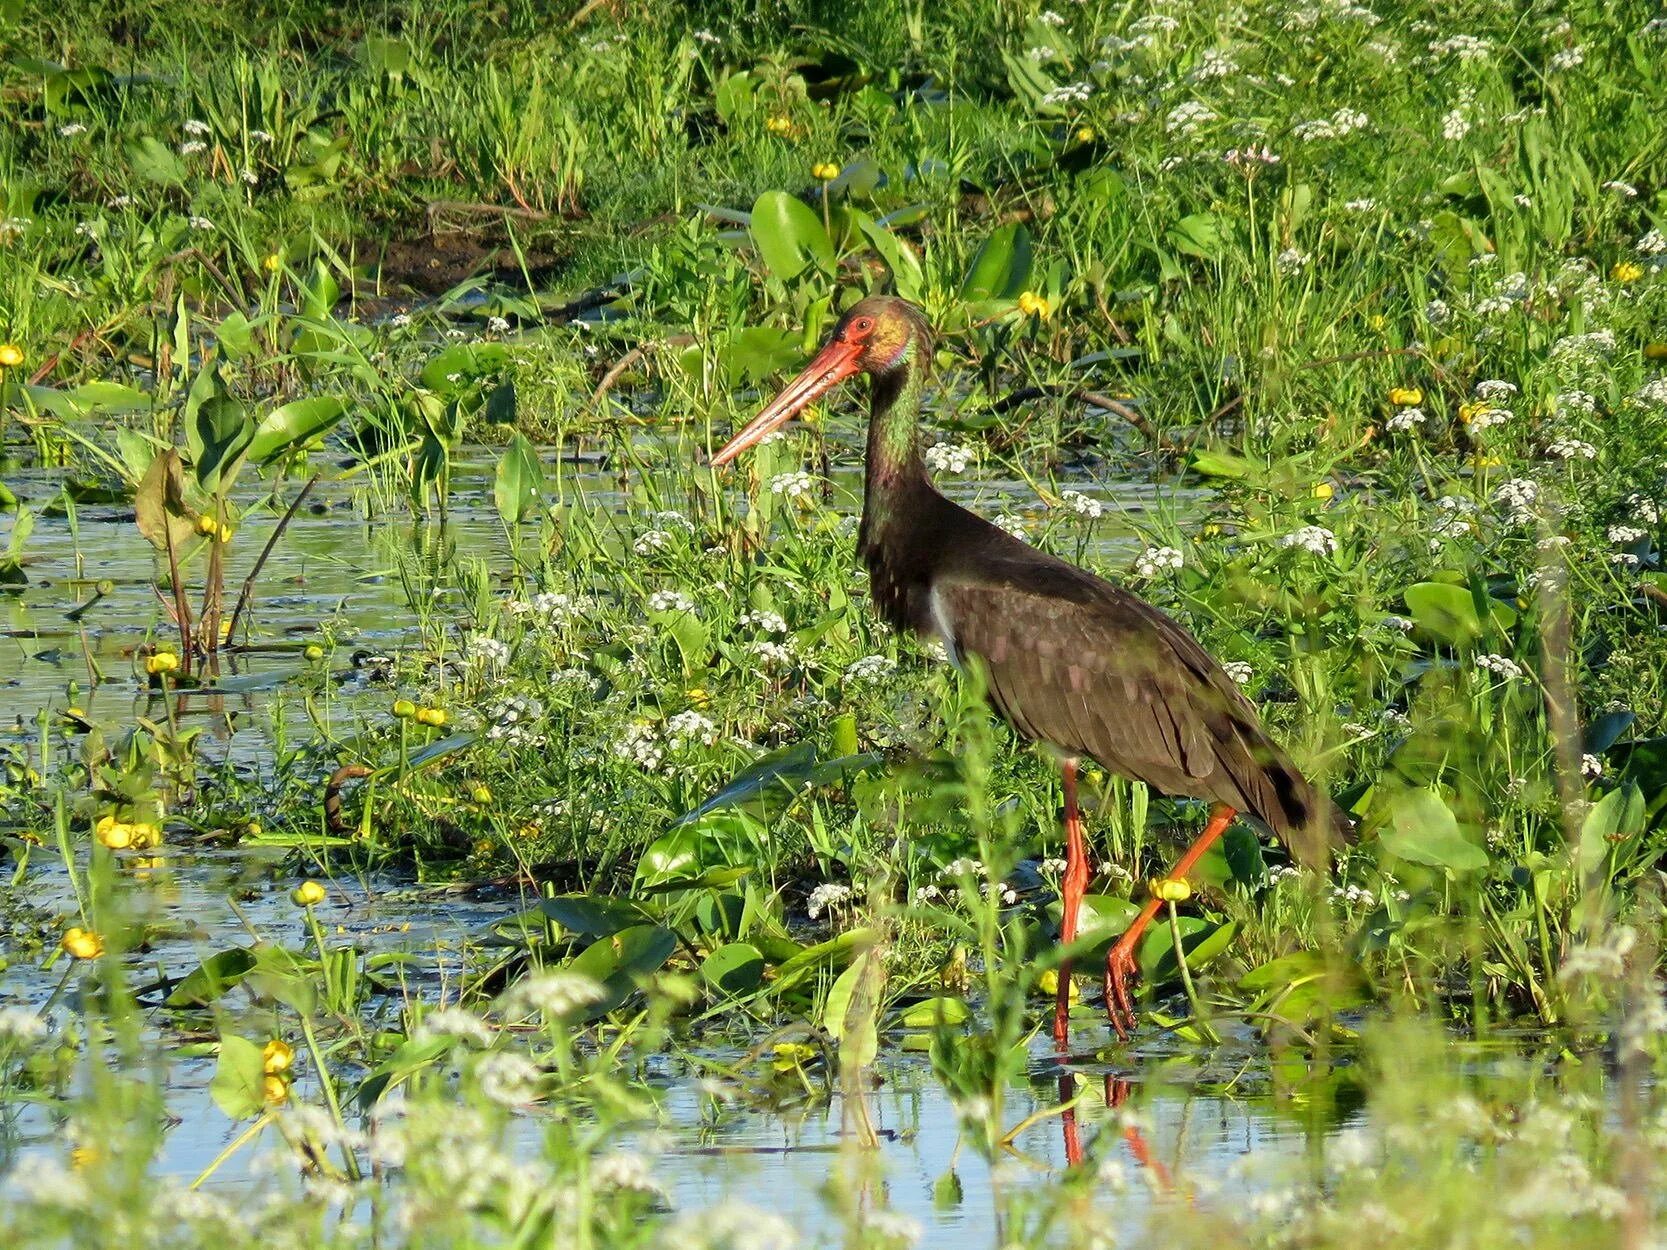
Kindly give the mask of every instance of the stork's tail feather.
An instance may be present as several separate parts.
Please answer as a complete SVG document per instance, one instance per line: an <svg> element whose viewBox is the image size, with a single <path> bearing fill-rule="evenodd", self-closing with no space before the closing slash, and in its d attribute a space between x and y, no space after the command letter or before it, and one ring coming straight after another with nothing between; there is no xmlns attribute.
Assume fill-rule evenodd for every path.
<svg viewBox="0 0 1667 1250"><path fill-rule="evenodd" d="M1259 761L1262 785L1256 788L1261 802L1253 805L1252 814L1262 819L1302 864L1323 870L1330 866L1330 851L1353 840L1356 832L1351 818L1328 796L1319 791L1276 746L1264 737Z"/></svg>

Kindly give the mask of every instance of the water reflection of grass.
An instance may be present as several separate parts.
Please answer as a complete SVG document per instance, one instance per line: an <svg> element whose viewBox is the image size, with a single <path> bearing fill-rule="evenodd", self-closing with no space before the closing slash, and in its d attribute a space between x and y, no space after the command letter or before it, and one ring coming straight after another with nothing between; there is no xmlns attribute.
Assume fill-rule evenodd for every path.
<svg viewBox="0 0 1667 1250"><path fill-rule="evenodd" d="M1662 748L1662 222L1651 160L1657 19L1602 10L1467 18L1463 31L1410 11L1183 8L992 15L975 6L845 6L838 31L808 12L777 28L714 10L481 19L462 5L301 26L165 5L143 20L69 8L0 21L15 77L0 101L0 441L0 528L0 591L21 593L19 655L53 648L64 692L0 743L0 830L7 852L0 1104L29 1123L0 1219L7 1245L132 1244L895 1245L934 1216L922 1196L884 1190L869 1076L906 1056L928 1065L943 1114L919 1132L961 1135L934 1199L965 1222L964 1161L988 1162L990 1245L1094 1245L1141 1229L1106 1212L1105 1188L1173 1179L1148 1228L1172 1242L1647 1244L1657 1213ZM1241 826L1141 952L1149 995L1136 1051L1111 1049L1085 981L1083 1080L1059 1087L1032 1042L1057 965L1055 783L936 658L875 628L854 559L846 414L820 415L748 463L743 496L698 463L860 287L916 297L941 326L932 469L1027 539L1101 568L1187 620L1366 829L1328 883L1306 879ZM633 1144L694 1087L711 1122L837 1112L844 1134L821 1228L733 1205L664 1211L669 1174ZM1097 869L1078 966L1091 967L1196 814L1107 776L1089 776ZM1211 1186L1152 1084L1254 1099L1306 1147ZM290 645L257 677L192 691L263 545L310 474L322 473L226 647ZM375 931L387 872L445 899L493 883L460 939ZM332 588L386 578L373 622L308 602L305 620L261 608L328 558ZM133 505L155 550L108 591L97 519ZM169 1124L169 1082L211 1060L214 1123ZM152 1163L184 1136L210 1141L197 1192L155 1180ZM211 937L181 946L180 897L215 914ZM237 862L224 905L197 892L216 854ZM1104 1069L1144 1078L1127 1103Z"/></svg>

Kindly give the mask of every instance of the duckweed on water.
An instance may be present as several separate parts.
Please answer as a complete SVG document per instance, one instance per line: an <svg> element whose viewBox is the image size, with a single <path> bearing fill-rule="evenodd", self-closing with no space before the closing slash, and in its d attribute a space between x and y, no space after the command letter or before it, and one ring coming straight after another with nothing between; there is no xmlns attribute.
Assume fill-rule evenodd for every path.
<svg viewBox="0 0 1667 1250"><path fill-rule="evenodd" d="M1662 1238L1662 870L1666 835L1667 181L1658 122L1667 21L1646 5L1426 9L1403 4L936 5L618 6L179 6L0 13L0 589L9 602L0 745L0 1237L7 1245L744 1247L941 1245L1650 1246ZM1203 813L1090 769L1083 776L1095 873L1074 966L1089 969L1152 889L1166 907L1144 950L1141 1034L1115 1046L1087 977L1072 1002L1080 1052L1059 1063L1041 1039L1059 973L1057 772L989 719L974 675L876 626L854 553L857 425L842 404L761 445L733 479L703 461L855 298L875 288L916 300L940 329L924 459L943 486L1025 539L1126 582L1189 624L1362 829L1322 883L1241 824L1184 884L1162 874ZM113 582L101 569L125 542L148 574ZM339 537L296 558L297 531L321 517ZM306 593L341 575L340 603Z"/></svg>

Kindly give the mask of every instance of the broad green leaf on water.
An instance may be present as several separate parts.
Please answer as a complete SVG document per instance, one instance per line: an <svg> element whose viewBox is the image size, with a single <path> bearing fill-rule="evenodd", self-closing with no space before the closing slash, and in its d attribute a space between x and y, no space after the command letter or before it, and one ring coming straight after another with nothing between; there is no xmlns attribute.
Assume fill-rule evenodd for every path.
<svg viewBox="0 0 1667 1250"><path fill-rule="evenodd" d="M1410 615L1416 626L1432 638L1451 645L1464 645L1482 636L1483 628L1469 587L1433 582L1410 585L1403 594Z"/></svg>
<svg viewBox="0 0 1667 1250"><path fill-rule="evenodd" d="M705 624L690 611L651 611L646 614L650 623L671 636L678 649L686 677L705 669L710 656L710 634Z"/></svg>
<svg viewBox="0 0 1667 1250"><path fill-rule="evenodd" d="M214 332L215 339L222 353L231 360L239 360L253 351L253 328L247 316L240 311L233 311L222 320Z"/></svg>
<svg viewBox="0 0 1667 1250"><path fill-rule="evenodd" d="M885 185L887 180L884 170L872 157L860 157L846 164L837 176L826 185L831 194L860 199L870 199L876 191Z"/></svg>
<svg viewBox="0 0 1667 1250"><path fill-rule="evenodd" d="M1023 223L1014 222L997 228L978 249L961 284L960 294L964 301L1014 300L1025 290L1031 274L1031 236Z"/></svg>
<svg viewBox="0 0 1667 1250"><path fill-rule="evenodd" d="M9 511L18 507L18 497L4 483L0 481L0 510Z"/></svg>
<svg viewBox="0 0 1667 1250"><path fill-rule="evenodd" d="M645 849L639 859L635 874L635 884L638 890L663 881L683 879L696 874L701 870L703 841L700 831L691 825L680 822L668 832L657 839Z"/></svg>
<svg viewBox="0 0 1667 1250"><path fill-rule="evenodd" d="M256 423L244 403L229 392L221 376L218 364L199 370L193 381L184 410L185 425L196 481L203 490L213 492L230 485L235 478L243 456L255 434Z"/></svg>
<svg viewBox="0 0 1667 1250"><path fill-rule="evenodd" d="M275 946L260 946L254 950L256 966L244 975L243 985L256 997L284 1003L303 1015L311 1015L316 1006L315 979L318 967L310 961L304 961L287 949Z"/></svg>
<svg viewBox="0 0 1667 1250"><path fill-rule="evenodd" d="M328 396L316 396L289 401L259 419L247 452L247 459L258 465L264 465L320 436L336 425L346 413L347 407L339 398Z"/></svg>
<svg viewBox="0 0 1667 1250"><path fill-rule="evenodd" d="M1079 911L1078 941L1091 939L1097 942L1106 942L1122 934L1140 911L1140 906L1128 899L1112 896L1090 894L1083 897Z"/></svg>
<svg viewBox="0 0 1667 1250"><path fill-rule="evenodd" d="M1473 258L1493 252L1493 245L1477 223L1448 209L1434 214L1426 238L1428 246L1436 252L1446 267L1456 270L1466 267Z"/></svg>
<svg viewBox="0 0 1667 1250"><path fill-rule="evenodd" d="M856 959L834 982L829 991L821 1025L838 1041L841 1064L863 1067L873 1062L878 1050L877 1016L879 1003L868 1000L868 996L875 993L882 973L870 957Z"/></svg>
<svg viewBox="0 0 1667 1250"><path fill-rule="evenodd" d="M1166 233L1166 242L1177 251L1202 259L1213 260L1220 256L1223 242L1220 219L1212 214L1202 213L1187 216L1176 222Z"/></svg>
<svg viewBox="0 0 1667 1250"><path fill-rule="evenodd" d="M94 381L82 384L69 393L71 400L77 408L86 413L116 413L148 411L153 407L153 396L137 388L120 383L105 381Z"/></svg>
<svg viewBox="0 0 1667 1250"><path fill-rule="evenodd" d="M1238 932L1238 923L1233 921L1217 924L1199 917L1181 916L1177 921L1189 969L1194 974L1224 953ZM1138 957L1143 976L1151 985L1161 985L1179 977L1179 964L1173 952L1173 935L1164 915L1161 913L1141 942Z"/></svg>
<svg viewBox="0 0 1667 1250"><path fill-rule="evenodd" d="M165 1006L175 1008L206 1006L222 997L227 991L239 984L245 975L256 966L256 958L250 950L243 948L231 948L212 955L180 981L164 1001Z"/></svg>
<svg viewBox="0 0 1667 1250"><path fill-rule="evenodd" d="M209 1086L211 1096L218 1107L232 1120L248 1119L260 1114L265 1109L263 1053L260 1045L234 1034L223 1034L220 1039L219 1054L215 1074Z"/></svg>
<svg viewBox="0 0 1667 1250"><path fill-rule="evenodd" d="M905 1028L929 1028L941 1025L955 1025L963 1023L970 1018L970 1009L964 1000L957 997L937 996L913 1005L902 1012L898 1022Z"/></svg>
<svg viewBox="0 0 1667 1250"><path fill-rule="evenodd" d="M1300 951L1273 960L1243 975L1238 982L1238 989L1253 996L1255 1009L1275 1014L1303 1025L1314 1019L1363 1005L1370 1000L1370 985L1358 964L1345 958L1328 956L1316 951Z"/></svg>
<svg viewBox="0 0 1667 1250"><path fill-rule="evenodd" d="M1474 871L1487 867L1488 861L1486 850L1463 837L1453 812L1439 794L1429 789L1405 789L1391 799L1389 824L1380 832L1380 842L1386 850L1402 859L1458 872Z"/></svg>
<svg viewBox="0 0 1667 1250"><path fill-rule="evenodd" d="M1233 880L1252 889L1260 887L1266 881L1266 865L1260 842L1254 831L1242 822L1236 822L1226 831L1222 843L1225 858Z"/></svg>
<svg viewBox="0 0 1667 1250"><path fill-rule="evenodd" d="M1256 462L1229 453L1205 449L1193 452L1188 458L1187 465L1193 471L1203 476L1235 480L1250 478L1261 470L1262 466Z"/></svg>
<svg viewBox="0 0 1667 1250"><path fill-rule="evenodd" d="M731 385L747 383L757 384L796 362L800 356L800 336L792 331L768 326L753 326L742 329L731 337L723 352L725 371Z"/></svg>
<svg viewBox="0 0 1667 1250"><path fill-rule="evenodd" d="M677 947L677 936L669 929L655 925L638 925L600 939L567 964L568 970L588 976L604 985L606 997L585 1012L583 1019L597 1019L620 1006L636 991L638 979L656 972Z"/></svg>
<svg viewBox="0 0 1667 1250"><path fill-rule="evenodd" d="M749 943L735 942L721 946L706 956L701 965L702 977L725 995L734 996L751 992L762 983L765 970L765 961L760 951Z"/></svg>
<svg viewBox="0 0 1667 1250"><path fill-rule="evenodd" d="M198 538L194 513L184 501L185 486L182 463L178 452L171 448L156 455L136 490L134 503L137 528L158 551L167 551L171 540L176 556L183 556L186 546Z"/></svg>
<svg viewBox="0 0 1667 1250"><path fill-rule="evenodd" d="M329 319L340 297L342 289L323 258L314 261L314 270L308 281L301 288L301 312L305 316L319 320Z"/></svg>
<svg viewBox="0 0 1667 1250"><path fill-rule="evenodd" d="M650 896L669 892L708 889L724 889L747 877L752 871L751 866L712 867L693 876L672 878L641 887L641 893Z"/></svg>
<svg viewBox="0 0 1667 1250"><path fill-rule="evenodd" d="M858 951L869 947L877 937L873 929L857 928L841 934L832 939L801 951L779 964L774 989L779 992L793 986L821 967L842 964Z"/></svg>
<svg viewBox="0 0 1667 1250"><path fill-rule="evenodd" d="M499 459L494 480L494 501L500 516L506 525L512 526L541 511L546 490L546 483L537 451L526 437L518 432L513 437Z"/></svg>
<svg viewBox="0 0 1667 1250"><path fill-rule="evenodd" d="M395 81L401 80L411 65L412 53L410 45L403 40L386 36L368 36L360 45L359 56L365 67L373 73L383 75Z"/></svg>
<svg viewBox="0 0 1667 1250"><path fill-rule="evenodd" d="M641 908L628 900L586 895L563 895L539 900L539 910L567 932L583 936L604 937L643 923L652 917L645 916Z"/></svg>
<svg viewBox="0 0 1667 1250"><path fill-rule="evenodd" d="M793 793L809 778L817 763L817 751L814 743L807 741L767 754L746 767L714 795L678 819L676 825L692 824L715 810L741 806L779 786Z"/></svg>
<svg viewBox="0 0 1667 1250"><path fill-rule="evenodd" d="M803 202L783 190L766 191L755 201L751 214L750 235L762 259L775 277L789 282L813 265L825 271L831 271L835 260L834 248L817 213Z"/></svg>
<svg viewBox="0 0 1667 1250"><path fill-rule="evenodd" d="M425 387L439 394L450 396L480 378L498 373L509 363L510 352L506 344L495 342L456 344L437 353L424 367L420 376Z"/></svg>
<svg viewBox="0 0 1667 1250"><path fill-rule="evenodd" d="M1579 862L1582 873L1588 873L1601 866L1610 850L1613 841L1643 832L1646 825L1646 806L1643 793L1637 785L1630 782L1607 794L1590 809L1583 820L1579 836Z"/></svg>

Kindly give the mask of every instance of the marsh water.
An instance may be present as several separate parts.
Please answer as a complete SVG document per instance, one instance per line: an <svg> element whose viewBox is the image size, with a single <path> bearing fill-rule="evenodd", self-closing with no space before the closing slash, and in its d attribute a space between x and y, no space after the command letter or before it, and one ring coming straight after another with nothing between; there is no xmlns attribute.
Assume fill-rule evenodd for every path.
<svg viewBox="0 0 1667 1250"><path fill-rule="evenodd" d="M340 659L355 650L390 652L413 634L413 595L444 595L444 581L413 574L442 540L455 553L491 560L505 552L506 535L490 504L492 452L480 450L461 459L445 524L369 516L355 484L321 482L268 563L255 607L259 636L271 644L239 657L220 694L186 699L182 712L206 725L210 752L257 769L271 742L274 695L303 662L299 648L326 626L334 637L340 714L351 718L355 698L387 700ZM1081 1031L1070 1067L1086 1088L1075 1117L1079 1141L1106 1180L1101 1217L1108 1228L1138 1232L1175 1186L1240 1202L1286 1168L1301 1170L1358 1114L1341 1098L1282 1100L1271 1097L1255 1038L1234 1039L1203 1069L1160 1034L1106 1062L1095 1055L1112 1040L1103 1024ZM27 545L27 587L0 598L4 659L0 663L0 726L32 738L40 714L56 715L74 702L94 716L157 712L133 668L132 648L169 627L153 588L158 569L126 506L80 505L74 518L46 512ZM828 1218L826 1182L853 1140L855 1117L845 1095L788 1113L714 1104L696 1066L669 1058L655 1070L660 1116L625 1144L657 1155L656 1173L679 1208L763 1196L816 1246L839 1241L839 1226ZM922 1223L925 1245L996 1244L997 1199L1056 1173L1067 1161L1063 1118L1044 1114L1018 1133L994 1169L959 1143L957 1112L923 1055L886 1047L863 1111L879 1142L873 1154L890 1205ZM284 851L243 850L164 854L137 895L156 936L143 957L142 975L181 977L205 956L256 936L299 945L302 922L285 895L294 873L279 869ZM529 904L514 891L431 888L385 876L339 882L320 914L327 926L375 949L413 954L412 989L436 995L462 971L462 948L493 922ZM213 1057L177 1059L164 1070L169 1128L158 1167L184 1182L199 1174L242 1130L217 1110L208 1093ZM0 1192L34 1168L60 1166L64 1148L56 1115L41 1103L0 1106ZM1188 496L1142 483L1095 484L1085 472L1074 485L1106 502L1096 555L1121 563L1139 546L1125 517L1153 507L1187 509ZM1060 1102L1062 1068L1044 1037L1033 1040L1029 1076L1003 1111L1012 1126ZM52 995L61 975L17 962L0 974L0 1004L40 1005ZM208 1183L222 1191L256 1187L272 1177L273 1142L239 1154ZM29 901L47 913L72 910L68 879L31 864ZM983 501L1029 495L1018 482L954 482L951 490ZM38 503L57 489L52 470L8 473L12 487ZM593 502L629 507L615 479L592 465L585 485ZM65 618L102 580L111 587L78 624ZM1117 1104L1132 1095L1146 1132L1131 1132ZM836 481L836 494L855 506L854 475ZM524 1120L530 1148L541 1129L535 1114ZM105 682L89 682L89 663L103 667Z"/></svg>

